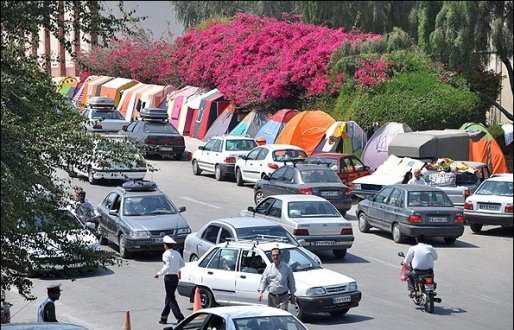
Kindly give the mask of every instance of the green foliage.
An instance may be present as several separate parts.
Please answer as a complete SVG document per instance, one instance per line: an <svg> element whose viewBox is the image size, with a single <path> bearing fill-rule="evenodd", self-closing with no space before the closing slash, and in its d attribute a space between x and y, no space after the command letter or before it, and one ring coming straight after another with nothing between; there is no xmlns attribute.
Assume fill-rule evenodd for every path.
<svg viewBox="0 0 514 330"><path fill-rule="evenodd" d="M487 129L493 138L497 139L500 138L504 136L504 132L501 124L496 124L487 128Z"/></svg>

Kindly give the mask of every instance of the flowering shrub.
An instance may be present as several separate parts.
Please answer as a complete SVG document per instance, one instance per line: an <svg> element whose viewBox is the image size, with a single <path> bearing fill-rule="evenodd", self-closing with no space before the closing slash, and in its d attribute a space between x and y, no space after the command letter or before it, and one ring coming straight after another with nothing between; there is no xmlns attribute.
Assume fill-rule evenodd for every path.
<svg viewBox="0 0 514 330"><path fill-rule="evenodd" d="M370 58L360 61L358 66L359 68L354 75L356 81L359 86L364 89L374 86L380 85L387 81L390 77L388 73L390 66L394 64L393 62L381 59L377 60Z"/></svg>

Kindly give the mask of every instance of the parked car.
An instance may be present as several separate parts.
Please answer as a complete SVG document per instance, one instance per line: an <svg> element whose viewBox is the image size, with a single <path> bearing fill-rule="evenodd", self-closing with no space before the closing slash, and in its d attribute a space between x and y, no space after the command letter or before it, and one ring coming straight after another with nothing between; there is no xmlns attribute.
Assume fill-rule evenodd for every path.
<svg viewBox="0 0 514 330"><path fill-rule="evenodd" d="M415 237L422 234L428 237L443 237L446 243L453 244L458 237L462 236L464 229L464 217L462 211L455 207L444 191L438 188L424 185L414 185L400 184L385 187L374 196L369 197L359 202L356 212L360 232L367 233L373 227L392 233L394 242L400 243L409 237Z"/></svg>
<svg viewBox="0 0 514 330"><path fill-rule="evenodd" d="M134 145L123 136L119 135L107 135L103 136L110 141L95 140L93 148L89 157L83 157L86 159L83 163L74 165L72 169L72 176L78 176L87 177L89 184L96 184L101 180L142 180L146 174L147 170L147 164L143 157ZM119 154L124 153L124 155L118 156L126 159L125 161L113 161L112 157L117 153Z"/></svg>
<svg viewBox="0 0 514 330"><path fill-rule="evenodd" d="M139 115L140 119L132 122L125 128L118 133L124 135L137 147L141 149L145 156L159 156L163 158L173 158L180 161L185 150L185 143L184 138L172 124L168 120L168 115L165 109L154 108L145 108L140 111Z"/></svg>
<svg viewBox="0 0 514 330"><path fill-rule="evenodd" d="M297 304L290 306L292 313L302 321L309 313L328 312L334 316L340 316L345 314L353 307L357 307L361 299L361 293L358 289L356 281L345 275L324 268L298 247L293 245L274 241L241 241L233 242L229 241L213 247L197 261L187 263L181 270L178 288L179 294L188 298L193 301L195 290L199 289L201 308L213 307L217 304L240 304L244 305L253 304L258 301L258 289L264 268L271 263L271 250L277 246L281 251L281 260L288 263L293 270L296 283L296 292ZM263 293L263 304L267 304L267 293Z"/></svg>
<svg viewBox="0 0 514 330"><path fill-rule="evenodd" d="M327 164L331 169L335 171L341 180L346 185L351 186L353 181L358 178L371 174L370 168L363 163L358 157L352 154L334 153L317 153L308 157L305 161L305 163L314 164Z"/></svg>
<svg viewBox="0 0 514 330"><path fill-rule="evenodd" d="M214 245L228 241L228 240L235 241L242 239L277 239L301 247L301 243L283 227L275 222L264 218L260 219L252 217L231 217L229 218L223 218L210 221L206 224L198 231L187 235L184 244L183 258L187 261L196 261ZM305 250L314 260L321 264L321 260L314 254Z"/></svg>
<svg viewBox="0 0 514 330"><path fill-rule="evenodd" d="M513 173L505 173L507 174L494 175L490 178L484 181L471 196L467 198L464 207L464 213L465 221L470 227L473 232L481 232L483 225L508 226L513 226Z"/></svg>
<svg viewBox="0 0 514 330"><path fill-rule="evenodd" d="M163 237L167 235L173 238L177 243L177 248L182 251L185 238L191 231L190 226L181 214L187 209L183 207L177 208L165 194L159 190L156 184L152 181L140 180L136 181L128 181L108 194L98 206L97 211L100 216L98 229L100 234L100 244L104 245L111 241L118 245L120 254L124 258L130 258L133 252L144 251L163 251Z"/></svg>
<svg viewBox="0 0 514 330"><path fill-rule="evenodd" d="M233 330L243 329L250 330L271 329L304 330L308 330L303 323L290 313L281 309L260 305L254 305L250 306L232 306L209 308L201 309L193 313L175 327L172 330L200 329Z"/></svg>
<svg viewBox="0 0 514 330"><path fill-rule="evenodd" d="M81 113L85 121L83 127L85 131L93 133L115 133L127 127L129 123L118 110L115 109L113 100L106 97L93 97L88 100L86 108Z"/></svg>
<svg viewBox="0 0 514 330"><path fill-rule="evenodd" d="M214 173L216 180L220 181L229 176L233 177L235 174L235 164L237 159L242 156L248 154L248 152L257 146L257 142L253 138L240 136L223 135L225 136L214 136L203 146L199 146L192 156L192 166L194 175L199 175L203 172Z"/></svg>
<svg viewBox="0 0 514 330"><path fill-rule="evenodd" d="M241 212L241 216L252 216L265 218L283 226L287 231L295 236L302 244L306 248L313 251L327 250L331 250L335 257L343 258L346 254L348 248L352 246L354 239L352 227L351 223L343 217L337 209L327 200L318 196L312 195L303 195L295 194L293 195L275 195L267 197L254 207L251 206Z"/></svg>
<svg viewBox="0 0 514 330"><path fill-rule="evenodd" d="M254 183L265 175L269 175L275 170L289 162L294 161L301 161L306 159L307 155L304 150L297 146L284 144L269 144L254 148L246 155L242 156L236 160L235 169L236 182L238 186L242 186L246 182Z"/></svg>
<svg viewBox="0 0 514 330"><path fill-rule="evenodd" d="M271 195L288 194L299 194L316 195L324 198L331 202L340 212L344 216L351 207L352 202L351 195L351 189L342 183L340 178L328 167L323 165L303 164L285 165L277 170L269 176L265 175L261 180L257 181L254 187L254 200L257 205L266 197Z"/></svg>

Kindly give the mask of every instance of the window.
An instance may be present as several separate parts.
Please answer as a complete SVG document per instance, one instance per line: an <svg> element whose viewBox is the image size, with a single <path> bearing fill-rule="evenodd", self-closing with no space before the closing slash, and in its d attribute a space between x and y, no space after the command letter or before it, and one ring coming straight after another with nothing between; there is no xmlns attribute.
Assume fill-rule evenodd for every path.
<svg viewBox="0 0 514 330"><path fill-rule="evenodd" d="M272 205L269 211L269 216L280 218L281 217L282 209L282 201L277 199Z"/></svg>
<svg viewBox="0 0 514 330"><path fill-rule="evenodd" d="M267 199L260 203L256 208L256 213L267 215L268 214L268 210L275 200L274 198L267 198Z"/></svg>
<svg viewBox="0 0 514 330"><path fill-rule="evenodd" d="M226 150L235 151L239 151L250 150L256 147L257 147L257 143L253 140L250 140L242 139L240 140L226 140Z"/></svg>
<svg viewBox="0 0 514 330"><path fill-rule="evenodd" d="M255 251L244 250L242 253L241 264L241 272L249 273L262 274L266 268L266 264L260 255Z"/></svg>
<svg viewBox="0 0 514 330"><path fill-rule="evenodd" d="M91 110L91 118L94 119L101 119L106 120L104 119L122 120L124 119L120 112L118 111L108 111L94 110L95 109Z"/></svg>
<svg viewBox="0 0 514 330"><path fill-rule="evenodd" d="M295 170L292 168L288 167L287 169L286 167L286 172L284 174L283 180L286 182L294 182L294 178Z"/></svg>
<svg viewBox="0 0 514 330"><path fill-rule="evenodd" d="M202 239L206 240L215 244L216 244L218 235L220 228L218 225L212 225L208 226L202 235Z"/></svg>
<svg viewBox="0 0 514 330"><path fill-rule="evenodd" d="M103 204L107 209L112 209L113 207L115 198L119 195L118 194L113 192L114 193L111 193L104 199Z"/></svg>
<svg viewBox="0 0 514 330"><path fill-rule="evenodd" d="M374 201L378 203L383 203L385 204L387 199L391 192L392 192L393 188L392 188L386 187L388 188L385 188L376 195Z"/></svg>
<svg viewBox="0 0 514 330"><path fill-rule="evenodd" d="M402 191L398 189L394 189L392 193L390 195L388 202L389 205L398 207L403 206L403 193Z"/></svg>
<svg viewBox="0 0 514 330"><path fill-rule="evenodd" d="M220 243L226 242L228 239L232 238L232 235L230 231L223 227L222 228L220 236Z"/></svg>
<svg viewBox="0 0 514 330"><path fill-rule="evenodd" d="M261 151L257 157L257 160L264 160L267 156L269 154L269 150L265 148L261 148Z"/></svg>
<svg viewBox="0 0 514 330"><path fill-rule="evenodd" d="M289 167L282 167L276 170L271 174L271 178L276 179L281 179L282 177L285 173L288 168Z"/></svg>
<svg viewBox="0 0 514 330"><path fill-rule="evenodd" d="M235 270L235 267L239 250L237 249L223 248L225 249L219 249L217 253L213 256L209 263L208 262L207 268L214 269L233 271Z"/></svg>
<svg viewBox="0 0 514 330"><path fill-rule="evenodd" d="M168 123L156 122L145 122L144 125L144 132L147 133L155 133L174 134L179 134L175 127Z"/></svg>
<svg viewBox="0 0 514 330"><path fill-rule="evenodd" d="M247 159L250 160L256 160L262 148L257 148L253 150L247 155Z"/></svg>
<svg viewBox="0 0 514 330"><path fill-rule="evenodd" d="M204 150L207 151L208 151L212 150L215 144L218 139L212 139L204 146Z"/></svg>
<svg viewBox="0 0 514 330"><path fill-rule="evenodd" d="M82 116L86 118L88 118L89 114L89 110L87 109L86 109L82 112Z"/></svg>
<svg viewBox="0 0 514 330"><path fill-rule="evenodd" d="M216 140L216 141L212 149L212 151L217 152L221 152L222 150L222 141L220 140Z"/></svg>
<svg viewBox="0 0 514 330"><path fill-rule="evenodd" d="M132 132L136 126L137 124L137 122L133 122L129 124L127 128L128 133L129 132Z"/></svg>

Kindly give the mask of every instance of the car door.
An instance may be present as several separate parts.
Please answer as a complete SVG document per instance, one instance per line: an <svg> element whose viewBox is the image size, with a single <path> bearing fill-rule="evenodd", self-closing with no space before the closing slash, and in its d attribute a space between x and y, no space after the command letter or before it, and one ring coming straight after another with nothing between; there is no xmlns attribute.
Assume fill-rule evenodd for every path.
<svg viewBox="0 0 514 330"><path fill-rule="evenodd" d="M244 180L253 181L257 181L260 177L260 172L256 173L259 170L256 168L257 158L262 149L260 147L252 150L244 159L240 160L240 166L239 166L243 179Z"/></svg>
<svg viewBox="0 0 514 330"><path fill-rule="evenodd" d="M241 252L241 257L237 267L237 273L236 278L235 291L238 301L249 304L258 302L258 290L263 272L266 267L266 263L258 251L243 249ZM267 294L263 296L263 302L261 303L267 304Z"/></svg>
<svg viewBox="0 0 514 330"><path fill-rule="evenodd" d="M394 188L390 194L385 204L384 203L382 222L382 228L388 231L392 231L392 224L398 221L398 215L402 208L402 205L404 205L404 193L402 189Z"/></svg>
<svg viewBox="0 0 514 330"><path fill-rule="evenodd" d="M219 249L212 257L204 270L201 283L211 289L216 301L221 302L233 302L238 300L236 296L236 265L238 260L240 249L228 247L224 247Z"/></svg>
<svg viewBox="0 0 514 330"><path fill-rule="evenodd" d="M210 153L208 164L208 171L213 172L215 171L215 168L216 164L223 163L224 161L223 144L227 141L225 141L221 139L216 139Z"/></svg>
<svg viewBox="0 0 514 330"><path fill-rule="evenodd" d="M283 179L283 175L284 175L287 169L287 167L281 167L272 173L268 180L267 180L265 184L262 185L262 190L264 197L275 194L280 194L281 189L280 185Z"/></svg>
<svg viewBox="0 0 514 330"><path fill-rule="evenodd" d="M115 211L117 206L121 201L120 195L116 192L112 192L107 196L101 204L99 212L101 215L101 219L99 220L100 230L109 240L113 241L117 241L117 229L118 223L117 219L119 215L119 205L118 208L118 214L116 215L110 214L111 211Z"/></svg>
<svg viewBox="0 0 514 330"><path fill-rule="evenodd" d="M279 181L278 179L275 186L275 190L274 194L298 194L298 188L295 176L295 168L289 166L283 167L285 170Z"/></svg>
<svg viewBox="0 0 514 330"><path fill-rule="evenodd" d="M213 162L210 158L213 153L213 149L215 144L218 140L219 139L213 138L212 139L208 141L206 145L205 145L202 150L201 148L197 157L198 166L203 170L208 170L209 168L213 168L212 162Z"/></svg>
<svg viewBox="0 0 514 330"><path fill-rule="evenodd" d="M384 188L372 198L368 212L367 217L368 215L368 220L371 225L375 227L382 228L383 224L382 221L384 214L384 208L386 204L388 198L393 189L391 186Z"/></svg>

